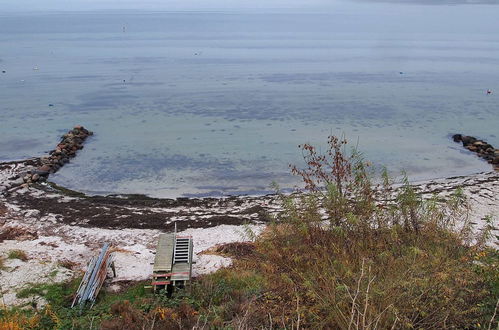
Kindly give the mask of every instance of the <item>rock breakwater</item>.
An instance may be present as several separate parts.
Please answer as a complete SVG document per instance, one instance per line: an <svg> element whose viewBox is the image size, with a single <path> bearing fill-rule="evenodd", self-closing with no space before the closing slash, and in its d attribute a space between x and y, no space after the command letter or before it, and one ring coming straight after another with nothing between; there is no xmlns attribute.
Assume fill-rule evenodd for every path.
<svg viewBox="0 0 499 330"><path fill-rule="evenodd" d="M47 180L49 175L56 172L73 158L76 156L77 151L83 149L83 144L87 138L94 134L82 126L77 125L61 137L61 141L57 145L55 149L50 151L48 156L30 159L32 167L24 172L18 173L9 178L9 183L5 190L15 190L16 188L27 187L33 183Z"/></svg>
<svg viewBox="0 0 499 330"><path fill-rule="evenodd" d="M499 149L494 148L494 147L485 141L476 138L471 136L467 136L459 134L452 135L454 141L458 143L461 142L465 148L475 153L486 161L493 166L496 171L499 171Z"/></svg>

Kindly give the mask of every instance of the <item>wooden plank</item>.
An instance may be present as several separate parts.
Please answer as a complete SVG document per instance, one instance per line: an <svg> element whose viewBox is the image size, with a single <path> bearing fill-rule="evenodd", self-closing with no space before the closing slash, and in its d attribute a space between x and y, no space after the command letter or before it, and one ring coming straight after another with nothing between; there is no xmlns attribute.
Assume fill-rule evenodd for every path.
<svg viewBox="0 0 499 330"><path fill-rule="evenodd" d="M172 275L170 279L170 280L175 281L186 280L190 280L190 267L191 267L190 263L177 263L173 265L172 270Z"/></svg>
<svg viewBox="0 0 499 330"><path fill-rule="evenodd" d="M174 239L174 234L160 234L159 236L153 268L153 272L170 272L172 268L173 255Z"/></svg>

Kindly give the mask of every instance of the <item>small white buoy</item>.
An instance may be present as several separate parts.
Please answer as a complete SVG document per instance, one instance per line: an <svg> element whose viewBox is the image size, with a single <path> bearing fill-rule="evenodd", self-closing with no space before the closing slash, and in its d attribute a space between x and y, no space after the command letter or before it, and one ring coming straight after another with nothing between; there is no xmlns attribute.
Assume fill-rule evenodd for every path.
<svg viewBox="0 0 499 330"><path fill-rule="evenodd" d="M33 69L33 70L37 71L35 70L39 70L39 68L35 66Z"/></svg>

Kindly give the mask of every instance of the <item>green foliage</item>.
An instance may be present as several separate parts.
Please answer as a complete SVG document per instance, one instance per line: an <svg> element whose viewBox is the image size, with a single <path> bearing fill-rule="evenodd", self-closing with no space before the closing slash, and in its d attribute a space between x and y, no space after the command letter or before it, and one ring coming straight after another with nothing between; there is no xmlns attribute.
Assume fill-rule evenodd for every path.
<svg viewBox="0 0 499 330"><path fill-rule="evenodd" d="M28 259L27 255L24 251L20 250L10 250L8 254L8 259L18 259L23 261L27 261Z"/></svg>
<svg viewBox="0 0 499 330"><path fill-rule="evenodd" d="M488 248L482 251L481 251L475 255L475 261L473 264L473 269L476 273L483 281L483 286L481 289L490 293L477 305L483 314L488 315L493 315L499 301L499 253L496 249Z"/></svg>
<svg viewBox="0 0 499 330"><path fill-rule="evenodd" d="M33 301L32 305L36 307L36 297L42 297L47 301L48 305L35 311L32 311L25 316L36 319L36 326L26 327L32 329L49 329L53 328L70 329L88 329L91 324L96 328L101 321L112 317L111 307L118 302L127 301L132 302L132 307L144 310L151 307L151 302L147 301L149 294L144 288L144 282L134 283L124 291L116 293L112 293L102 290L95 305L91 308L86 308L81 311L78 307L70 308L75 293L81 279L77 278L66 283L54 283L34 284L17 292L17 298L26 298L33 297Z"/></svg>
<svg viewBox="0 0 499 330"><path fill-rule="evenodd" d="M202 301L217 305L223 302L234 300L238 297L247 298L260 293L264 282L262 276L247 270L236 273L229 269L223 269L213 274L205 276L202 280L194 284L193 291L193 296Z"/></svg>

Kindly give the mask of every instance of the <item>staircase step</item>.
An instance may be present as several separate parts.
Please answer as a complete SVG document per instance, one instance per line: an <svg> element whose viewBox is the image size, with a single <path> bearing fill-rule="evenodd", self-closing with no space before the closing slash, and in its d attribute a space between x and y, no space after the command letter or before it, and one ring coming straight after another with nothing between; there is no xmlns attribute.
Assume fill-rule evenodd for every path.
<svg viewBox="0 0 499 330"><path fill-rule="evenodd" d="M176 239L174 247L174 255L173 262L176 263L185 263L189 262L191 252L192 245L191 247L192 241L190 238L176 238Z"/></svg>

